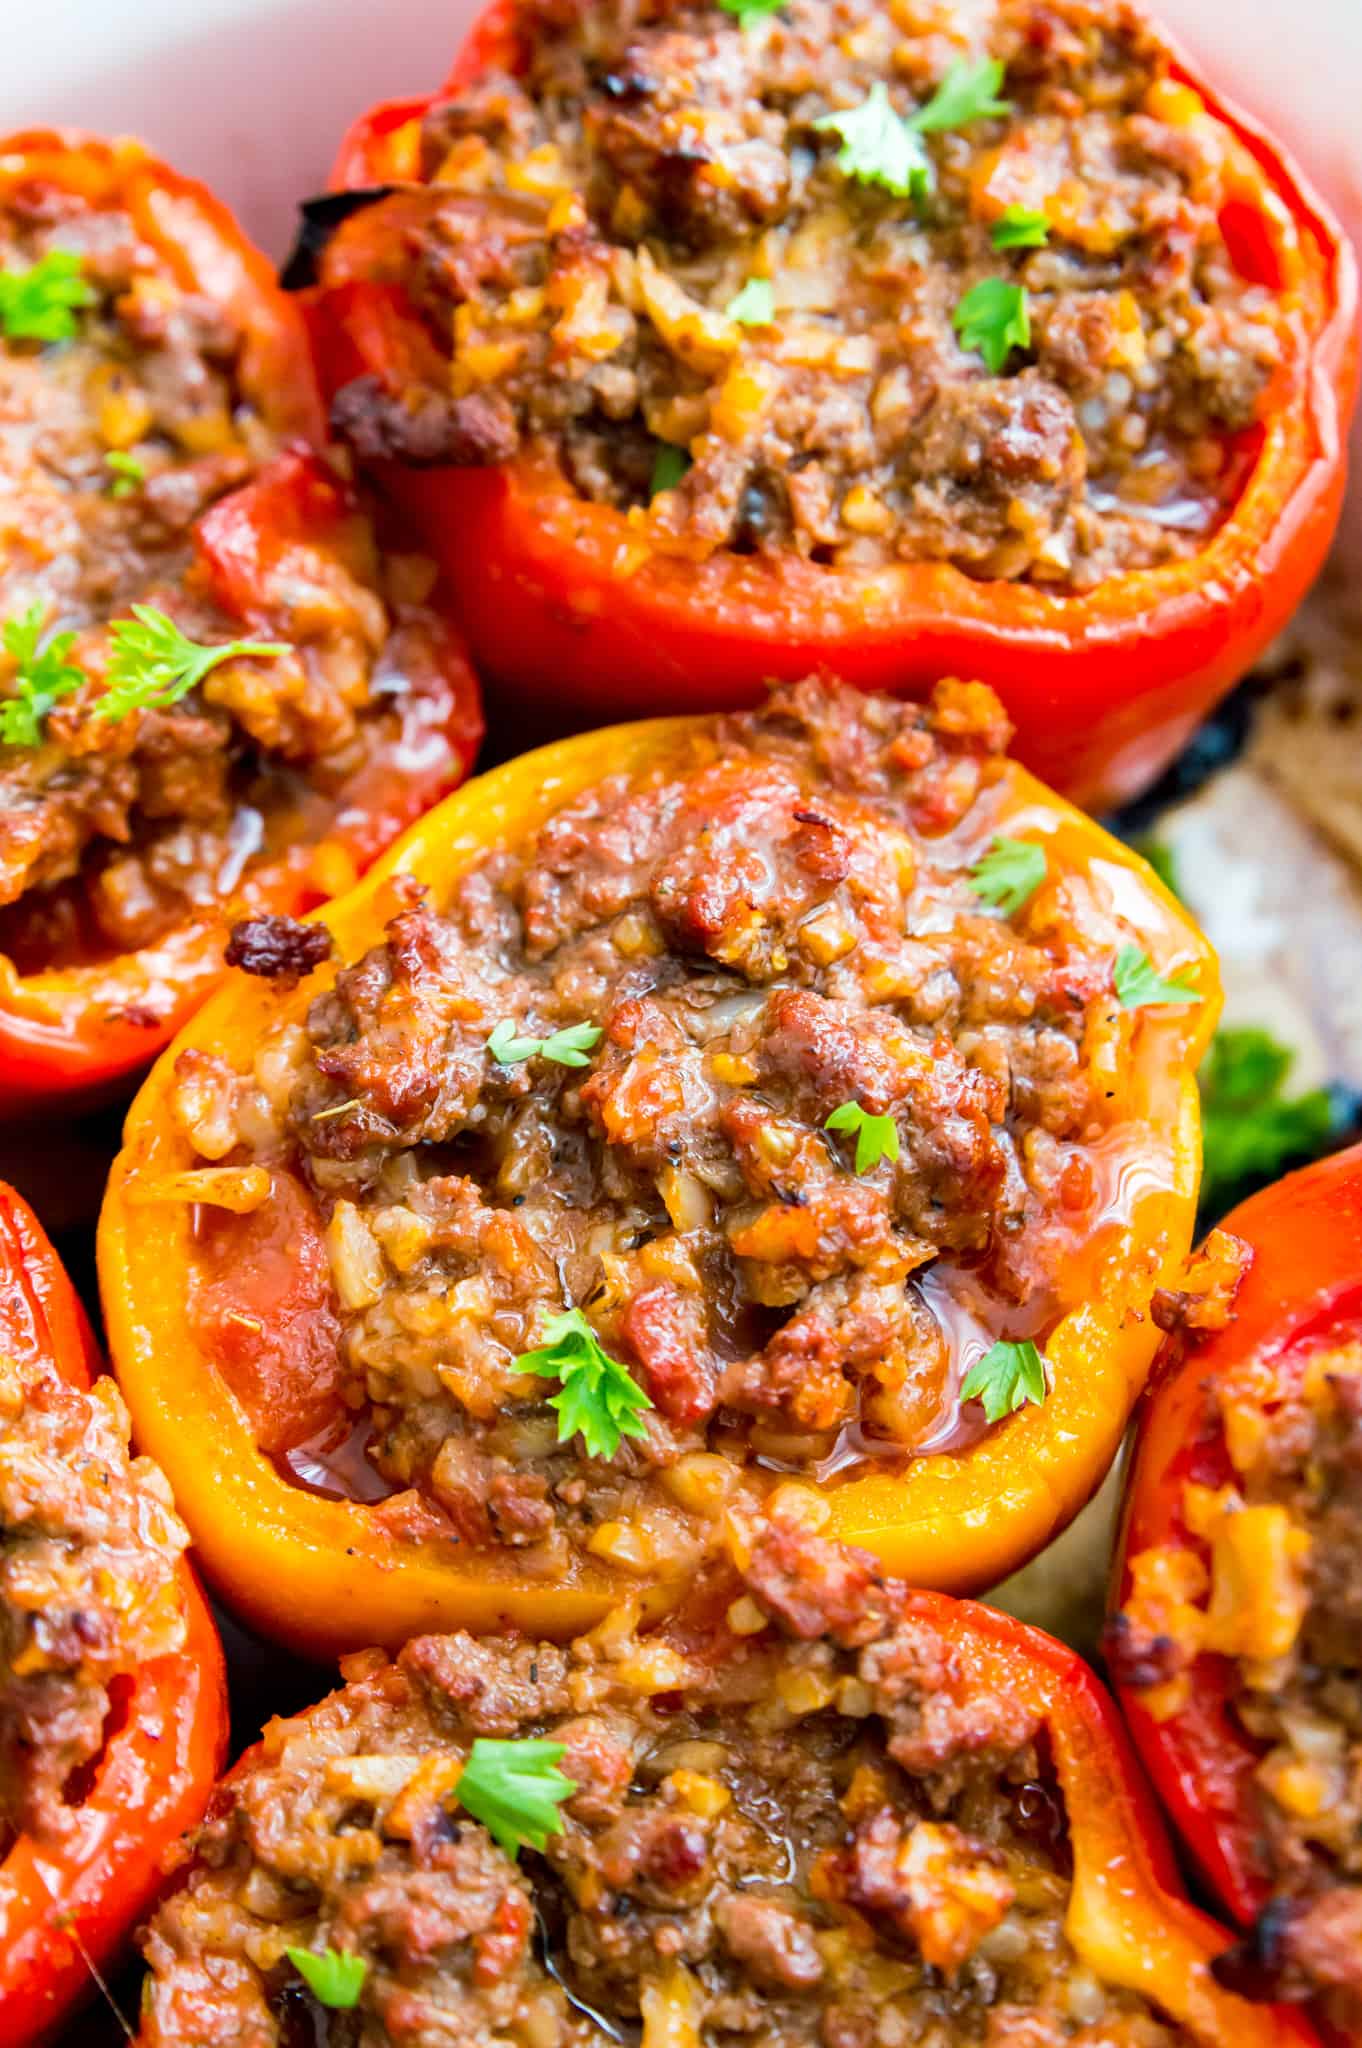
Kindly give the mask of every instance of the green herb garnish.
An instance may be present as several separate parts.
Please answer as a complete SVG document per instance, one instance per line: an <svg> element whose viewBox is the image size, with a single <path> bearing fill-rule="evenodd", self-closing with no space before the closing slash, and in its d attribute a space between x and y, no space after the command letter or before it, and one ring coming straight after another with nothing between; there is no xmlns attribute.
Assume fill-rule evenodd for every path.
<svg viewBox="0 0 1362 2048"><path fill-rule="evenodd" d="M920 133L939 132L959 129L978 119L1004 115L1011 111L1010 102L996 97L1003 81L1005 67L1000 59L983 59L973 62L961 59L953 63L931 97L911 118L911 125Z"/></svg>
<svg viewBox="0 0 1362 2048"><path fill-rule="evenodd" d="M1250 1183L1268 1183L1290 1164L1316 1155L1335 1136L1336 1116L1329 1090L1319 1087L1289 1099L1284 1091L1296 1055L1259 1027L1228 1027L1216 1033L1200 1072L1203 1150L1202 1205L1217 1214L1231 1195Z"/></svg>
<svg viewBox="0 0 1362 2048"><path fill-rule="evenodd" d="M979 281L960 299L951 318L962 347L980 353L992 375L999 374L1013 348L1026 348L1030 341L1030 321L1025 287L997 277Z"/></svg>
<svg viewBox="0 0 1362 2048"><path fill-rule="evenodd" d="M107 670L107 689L92 708L95 716L114 721L135 710L166 708L180 701L216 667L229 660L246 657L277 658L292 652L287 644L240 641L202 646L187 638L166 614L145 605L132 605L133 618L115 620L110 627L110 657Z"/></svg>
<svg viewBox="0 0 1362 2048"><path fill-rule="evenodd" d="M486 1049L499 1064L506 1066L517 1064L535 1056L541 1056L566 1067L581 1068L589 1064L589 1054L603 1035L600 1027L584 1023L563 1028L544 1038L517 1037L514 1024L506 1018L497 1023L486 1042Z"/></svg>
<svg viewBox="0 0 1362 2048"><path fill-rule="evenodd" d="M998 835L989 849L968 872L969 886L981 899L1010 916L1020 910L1045 880L1048 860L1043 847L1033 842Z"/></svg>
<svg viewBox="0 0 1362 2048"><path fill-rule="evenodd" d="M614 1456L623 1437L642 1437L647 1432L640 1416L654 1404L633 1379L625 1366L606 1355L592 1326L579 1309L573 1308L548 1320L541 1345L514 1360L513 1371L560 1379L560 1392L549 1399L559 1418L558 1439L561 1444L580 1432L589 1456L608 1459Z"/></svg>
<svg viewBox="0 0 1362 2048"><path fill-rule="evenodd" d="M1047 1386L1044 1358L1031 1339L1018 1343L1000 1339L970 1368L961 1386L961 1398L981 1400L987 1421L992 1423L1030 1403L1042 1404L1046 1396Z"/></svg>
<svg viewBox="0 0 1362 2048"><path fill-rule="evenodd" d="M1 637L4 649L18 664L12 694L0 703L0 741L13 746L36 747L42 742L44 720L57 703L84 684L85 673L66 659L78 636L73 630L54 634L43 644L44 606L36 600L21 617L5 623Z"/></svg>
<svg viewBox="0 0 1362 2048"><path fill-rule="evenodd" d="M785 0L719 0L720 8L737 17L739 26L744 31L765 16L778 12Z"/></svg>
<svg viewBox="0 0 1362 2048"><path fill-rule="evenodd" d="M577 1789L576 1783L556 1768L566 1753L566 1745L546 1739L499 1740L477 1737L455 1787L455 1795L466 1811L485 1826L501 1848L513 1858L522 1845L542 1851L549 1835L562 1832L564 1822L559 1808Z"/></svg>
<svg viewBox="0 0 1362 2048"><path fill-rule="evenodd" d="M671 443L661 442L656 449L649 488L649 497L656 497L659 493L673 489L681 482L691 465L691 458L687 449Z"/></svg>
<svg viewBox="0 0 1362 2048"><path fill-rule="evenodd" d="M75 312L92 304L97 296L82 273L81 259L72 251L56 248L26 270L0 270L0 329L8 339L53 343L73 339L79 330Z"/></svg>
<svg viewBox="0 0 1362 2048"><path fill-rule="evenodd" d="M1115 959L1113 973L1117 1000L1122 1009L1132 1009L1153 1006L1199 1004L1204 998L1191 983L1159 976L1142 948L1129 943L1120 949Z"/></svg>
<svg viewBox="0 0 1362 2048"><path fill-rule="evenodd" d="M842 143L835 160L838 169L847 177L879 186L914 202L921 201L933 187L933 169L915 127L893 108L883 81L876 81L860 107L830 113L813 121L814 129L834 132Z"/></svg>
<svg viewBox="0 0 1362 2048"><path fill-rule="evenodd" d="M1017 205L1009 205L992 225L990 235L992 246L998 250L1035 248L1044 246L1048 243L1049 225L1046 215Z"/></svg>
<svg viewBox="0 0 1362 2048"><path fill-rule="evenodd" d="M892 1116L868 1113L858 1103L849 1100L835 1108L825 1120L825 1129L855 1134L854 1170L858 1176L869 1172L884 1159L897 1163L901 1154L898 1129Z"/></svg>
<svg viewBox="0 0 1362 2048"><path fill-rule="evenodd" d="M358 1955L329 1948L319 1952L289 1945L284 1952L320 2004L331 2009L348 2010L356 2006L368 1972L367 1961Z"/></svg>
<svg viewBox="0 0 1362 2048"><path fill-rule="evenodd" d="M774 317L774 283L768 278L750 277L726 308L726 317L740 324L754 326L767 326L772 324Z"/></svg>
<svg viewBox="0 0 1362 2048"><path fill-rule="evenodd" d="M104 458L105 464L111 475L107 486L108 494L112 499L119 500L133 495L145 481L145 467L139 459L123 451L110 451Z"/></svg>

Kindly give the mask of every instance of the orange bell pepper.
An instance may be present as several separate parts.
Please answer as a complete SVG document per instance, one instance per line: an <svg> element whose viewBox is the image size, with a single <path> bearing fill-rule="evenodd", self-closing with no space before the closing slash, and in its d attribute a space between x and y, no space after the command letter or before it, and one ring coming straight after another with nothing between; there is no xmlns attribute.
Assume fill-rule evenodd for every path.
<svg viewBox="0 0 1362 2048"><path fill-rule="evenodd" d="M1284 1178L1231 1211L1221 1226L1252 1250L1227 1322L1179 1350L1175 1338L1141 1412L1113 1584L1119 1612L1111 1634L1111 1662L1118 1698L1166 1810L1216 1898L1239 1925L1259 1929L1269 1950L1280 1880L1259 1815L1264 1793L1257 1776L1264 1752L1232 1710L1239 1683L1237 1661L1203 1648L1170 1683L1160 1667L1160 1649L1174 1649L1173 1640L1149 1645L1154 1669L1140 1669L1147 1652L1138 1639L1130 1644L1120 1610L1134 1591L1136 1559L1158 1560L1161 1581L1176 1598L1195 1604L1209 1552L1205 1539L1187 1526L1187 1485L1214 1491L1238 1485L1214 1391L1224 1377L1260 1360L1265 1401L1299 1392L1311 1350L1362 1340L1362 1147L1355 1147ZM1354 1995L1348 2019L1334 2026L1322 2011L1319 2028L1327 2039L1362 2048L1362 2022ZM1260 1565L1257 1584L1269 1591L1271 1559ZM1190 1567L1191 1581L1179 1587L1180 1566ZM1273 1974L1265 1954L1261 1976Z"/></svg>
<svg viewBox="0 0 1362 2048"><path fill-rule="evenodd" d="M329 792L322 828L314 818L268 858L248 867L232 903L193 917L138 951L23 972L0 954L0 1118L23 1119L55 1100L77 1107L102 1100L152 1059L220 976L225 931L240 916L301 911L348 884L383 847L466 774L483 735L479 691L460 638L436 595L433 604L392 606L390 651L409 671L401 734L387 757ZM367 526L354 497L320 456L323 420L301 315L228 212L208 191L165 166L136 143L38 130L8 138L0 149L0 204L52 190L94 212L122 211L176 279L221 307L246 336L239 367L240 387L285 452L200 517L192 531L195 574L224 613L250 635L289 638L288 606L280 593L291 565L314 584L337 566L365 582L371 546Z"/></svg>
<svg viewBox="0 0 1362 2048"><path fill-rule="evenodd" d="M1150 783L1292 616L1323 561L1338 515L1358 356L1357 272L1348 239L1291 159L1255 122L1215 93L1176 46L1170 67L1224 130L1234 196L1224 210L1226 236L1243 271L1285 293L1295 340L1278 367L1237 504L1203 548L1189 560L1109 578L1087 592L1063 594L1022 582L979 580L948 564L918 562L860 571L718 551L700 564L651 550L624 512L580 498L550 459L524 456L501 468L378 468L386 488L408 509L452 580L477 664L547 733L578 722L647 713L737 708L758 701L764 683L824 668L856 686L919 695L944 673L980 678L997 690L1016 726L1018 756L1048 783L1092 810L1122 802ZM401 285L401 219L419 197L421 117L487 72L523 69L517 0L495 0L476 23L439 93L373 108L346 136L332 175L336 186L405 188L341 226L322 261L311 317L327 394L368 376L392 394L447 387L448 363Z"/></svg>
<svg viewBox="0 0 1362 2048"><path fill-rule="evenodd" d="M21 1833L0 1860L0 2048L27 2048L43 2039L95 1985L94 1973L109 1964L157 1892L163 1879L162 1859L180 1835L200 1819L224 1757L227 1733L225 1674L216 1629L188 1564L181 1567L189 1630L182 1650L144 1665L131 1677L89 1787L70 1811L70 1825L54 1842ZM15 1363L53 1367L72 1387L87 1388L100 1365L94 1341L70 1282L31 1211L13 1191L0 1185L0 1348Z"/></svg>
<svg viewBox="0 0 1362 2048"><path fill-rule="evenodd" d="M619 1579L589 1557L548 1588L517 1574L514 1551L489 1558L417 1529L402 1534L362 1501L324 1497L285 1478L273 1456L334 1414L337 1329L328 1264L311 1193L284 1165L273 1170L270 1198L238 1222L211 1266L180 1176L200 1163L170 1114L175 1059L195 1048L245 1068L263 1031L303 1012L336 972L329 964L288 995L238 975L209 1003L160 1062L131 1109L100 1224L100 1264L111 1346L141 1444L166 1466L211 1578L257 1627L317 1653L406 1638L429 1628L514 1626L563 1638L591 1625L618 1596ZM1089 1498L1112 1459L1158 1340L1147 1313L1151 1292L1178 1271L1191 1236L1199 1163L1196 1068L1219 1006L1214 962L1203 939L1140 860L1008 761L989 797L990 830L1045 834L1059 921L1110 933L1114 915L1160 965L1190 966L1205 999L1196 1007L1139 1011L1130 1063L1109 1076L1122 1118L1100 1168L1115 1204L1065 1241L1049 1277L1059 1309L1046 1346L1053 1384L1047 1399L990 1428L966 1450L915 1457L901 1474L879 1471L829 1488L834 1534L866 1545L908 1581L956 1590L990 1585L1040 1548ZM417 877L438 907L465 868L496 843L530 837L556 809L603 778L665 764L697 742L696 720L627 725L556 744L486 773L422 820L352 893L318 913L334 935L338 959L355 960L383 937L395 876ZM210 1332L187 1313L192 1275L217 1303ZM663 1582L649 1591L655 1609L676 1599L682 1587Z"/></svg>

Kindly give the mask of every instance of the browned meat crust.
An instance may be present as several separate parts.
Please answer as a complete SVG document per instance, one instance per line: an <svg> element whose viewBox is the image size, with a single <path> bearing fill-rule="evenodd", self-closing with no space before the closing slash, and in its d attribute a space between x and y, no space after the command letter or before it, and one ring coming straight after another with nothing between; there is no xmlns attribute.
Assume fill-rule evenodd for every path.
<svg viewBox="0 0 1362 2048"><path fill-rule="evenodd" d="M72 1813L64 1797L73 1773L100 1755L113 1685L148 1660L173 1653L184 1643L186 1622L180 1559L189 1542L160 1471L148 1460L130 1457L128 1415L112 1380L100 1379L89 1394L73 1389L50 1372L0 1359L0 1841L21 1830L47 1839L60 1833Z"/></svg>
<svg viewBox="0 0 1362 2048"><path fill-rule="evenodd" d="M1187 2048L1141 1999L1106 1986L1074 1956L1062 1930L1071 1874L1065 1832L1026 1708L972 1686L948 1641L901 1613L903 1588L886 1585L880 1622L844 1624L845 1573L875 1577L870 1559L844 1559L810 1532L794 1488L780 1507L777 1577L800 1582L805 1633L783 1640L769 1622L767 1533L750 1530L751 1576L725 1624L667 1640L634 1636L621 1616L570 1648L455 1636L418 1638L392 1663L375 1651L347 1661L343 1689L301 1717L273 1724L201 1833L186 1884L161 1908L147 1940L146 2048L282 2048L305 1998L285 1949L346 1950L367 1965L357 2010L329 2018L349 2047L561 2048L634 2036L672 2048L853 2048L929 2039L945 2048ZM575 1788L542 1855L523 1850L518 1870L459 1807L459 1775L473 1739L553 1738Z"/></svg>
<svg viewBox="0 0 1362 2048"><path fill-rule="evenodd" d="M551 450L583 496L621 507L647 503L658 446L689 451L690 471L652 505L651 542L692 555L725 546L847 565L939 558L974 574L1077 587L1187 556L1203 546L1241 482L1233 438L1255 420L1280 349L1283 312L1272 292L1237 273L1221 228L1236 145L1172 77L1167 51L1125 0L993 0L983 7L798 0L745 25L715 5L522 2L515 21L529 54L524 77L483 76L426 116L422 151L433 194L426 221L385 253L453 361L449 387L387 395L366 379L340 393L335 422L362 455L425 462L502 463L519 449ZM888 88L892 120L921 112L954 61L1003 63L1007 111L918 136L930 190L918 199L845 173L828 120ZM973 286L994 281L1025 288L1030 337L995 372L957 339L952 315ZM1048 246L999 250L991 233L1009 206L1048 218ZM770 290L771 309L734 306L752 278Z"/></svg>

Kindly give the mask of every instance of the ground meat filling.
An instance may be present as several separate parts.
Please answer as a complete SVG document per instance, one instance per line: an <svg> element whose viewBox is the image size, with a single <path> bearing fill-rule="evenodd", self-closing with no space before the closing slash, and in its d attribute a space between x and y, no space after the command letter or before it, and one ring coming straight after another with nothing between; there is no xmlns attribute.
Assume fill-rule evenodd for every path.
<svg viewBox="0 0 1362 2048"><path fill-rule="evenodd" d="M389 692L402 688L403 661L422 652L389 617L372 561L357 573L358 542L343 556L295 546L261 574L258 596L270 630L249 629L219 606L191 544L195 520L280 452L237 375L246 338L215 304L185 289L122 213L94 211L50 186L34 184L13 193L0 217L0 269L22 275L67 252L79 259L75 337L49 344L17 338L0 341L0 616L8 631L0 662L0 703L21 693L25 668L11 635L36 609L44 637L74 633L66 658L88 681L53 703L33 734L0 747L0 948L24 974L136 949L214 908L262 858L317 834L341 786L400 737ZM200 646L242 639L285 646L279 657L225 661L177 703L105 719L92 715L110 659L109 621L130 618L133 603L160 610Z"/></svg>
<svg viewBox="0 0 1362 2048"><path fill-rule="evenodd" d="M1259 1853L1275 1892L1249 1940L1221 1966L1230 1978L1263 1996L1322 1994L1341 2031L1362 2027L1362 1592L1356 1563L1362 1527L1362 1341L1321 1342L1293 1362L1254 1358L1219 1380L1213 1392L1234 1478L1226 1487L1187 1486L1183 1512L1189 1528L1209 1545L1209 1566L1190 1551L1154 1550L1135 1556L1118 1655L1148 1661L1139 1681L1159 1714L1175 1713L1187 1695L1187 1668L1201 1649L1234 1659L1231 1712L1263 1751L1257 1771Z"/></svg>
<svg viewBox="0 0 1362 2048"><path fill-rule="evenodd" d="M185 1641L186 1619L181 1557L189 1542L160 1471L147 1460L129 1457L129 1418L112 1380L100 1379L89 1393L73 1389L49 1370L0 1359L0 1854L19 1832L51 1841L69 1821L82 1770L98 1759L124 1683L144 1662L179 1651Z"/></svg>
<svg viewBox="0 0 1362 2048"><path fill-rule="evenodd" d="M767 711L698 730L646 774L608 778L554 812L536 837L482 855L439 907L412 894L377 947L343 970L301 1023L275 1026L244 1077L202 1049L181 1056L170 1108L194 1149L231 1167L265 1161L289 1197L290 1276L300 1268L298 1176L316 1197L333 1284L346 1414L367 1417L368 1475L418 1494L460 1543L516 1552L517 1569L551 1578L584 1558L644 1576L694 1563L735 1484L769 1486L771 1472L864 1473L868 1461L972 1442L987 1424L959 1387L969 1364L1001 1336L1042 1341L1087 1280L1074 1277L1133 1184L1118 1161L1148 1138L1111 1087L1143 1025L1112 999L1113 955L1129 930L1085 902L1077 875L1048 884L1012 919L984 907L968 876L997 830L1006 724L989 691L948 683L926 708L805 684L774 695ZM647 1400L617 1444L596 1455L546 1377L516 1365L570 1309ZM238 1277L261 1224L217 1214L199 1230L189 1306L200 1340L230 1378L251 1308ZM878 1119L878 1146L827 1122L848 1102Z"/></svg>
<svg viewBox="0 0 1362 2048"><path fill-rule="evenodd" d="M310 2036L289 2032L289 2002L306 2000L286 1949L346 1950L367 1964L354 2018L331 2018L353 2048L442 2043L533 2048L642 2038L642 2048L886 2048L929 2040L943 2048L1185 2048L1186 2038L1135 1996L1107 1987L1075 1953L1063 1932L1072 1876L1064 1812L1032 1713L1012 1698L979 1690L937 1630L899 1616L904 1588L881 1584L868 1557L824 1544L792 1517L758 1536L730 1620L684 1642L635 1637L621 1616L569 1648L457 1636L417 1638L392 1664L378 1651L347 1660L345 1687L316 1709L272 1727L200 1836L188 1883L161 1908L147 1940L146 2048L270 2048ZM517 1869L459 1807L459 1776L473 1740L559 1742L572 1791L541 1854L523 1849ZM842 1614L852 1577L858 1594L854 1623ZM800 1614L791 1628L786 1601L796 1584Z"/></svg>
<svg viewBox="0 0 1362 2048"><path fill-rule="evenodd" d="M385 252L452 359L452 386L386 396L371 379L342 392L336 421L362 454L421 462L503 463L523 450L550 449L583 497L622 508L653 504L643 529L656 546L700 557L719 546L845 565L947 560L971 575L1077 588L1189 556L1205 545L1242 482L1245 445L1284 345L1284 312L1274 290L1239 273L1222 232L1238 146L1182 84L1145 19L1122 0L992 0L968 10L910 0L796 0L744 23L714 5L521 2L514 15L527 52L523 77L486 76L427 114L422 142L429 203L394 200ZM829 116L863 113L887 89L887 119L920 157L928 187L916 201L844 170ZM1003 64L1005 110L957 121L939 101L922 134L901 126L925 109L953 65ZM955 314L976 286L1024 293L1016 342L990 367ZM1040 248L997 243L1018 211L1041 221Z"/></svg>

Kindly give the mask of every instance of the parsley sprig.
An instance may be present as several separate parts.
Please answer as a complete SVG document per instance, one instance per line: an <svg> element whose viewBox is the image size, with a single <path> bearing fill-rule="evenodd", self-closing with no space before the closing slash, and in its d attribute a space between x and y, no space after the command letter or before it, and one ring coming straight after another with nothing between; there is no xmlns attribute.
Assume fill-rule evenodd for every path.
<svg viewBox="0 0 1362 2048"><path fill-rule="evenodd" d="M147 605L132 605L133 618L114 621L110 628L110 657L106 674L107 688L94 707L94 715L114 721L135 710L166 708L177 703L202 682L210 671L226 661L244 657L277 658L292 652L288 644L236 641L202 646L186 637L167 615Z"/></svg>
<svg viewBox="0 0 1362 2048"><path fill-rule="evenodd" d="M927 196L933 184L932 166L915 127L894 109L883 81L876 81L861 106L832 112L813 121L814 129L836 133L841 144L835 159L837 167L846 177L877 186L917 203Z"/></svg>
<svg viewBox="0 0 1362 2048"><path fill-rule="evenodd" d="M566 1753L566 1745L547 1739L498 1740L479 1737L474 1741L456 1786L455 1795L467 1812L486 1827L501 1848L513 1857L522 1845L542 1851L549 1835L563 1831L562 1803L577 1790L577 1783L557 1769Z"/></svg>
<svg viewBox="0 0 1362 2048"><path fill-rule="evenodd" d="M911 124L919 133L940 132L960 129L979 119L1005 115L1011 111L1011 102L998 97L1006 68L999 59L961 60L953 63L931 97L911 118Z"/></svg>
<svg viewBox="0 0 1362 2048"><path fill-rule="evenodd" d="M893 1117L887 1114L871 1114L855 1101L848 1100L833 1110L825 1120L825 1129L855 1134L854 1168L858 1176L869 1172L884 1159L897 1163L900 1156L899 1133Z"/></svg>
<svg viewBox="0 0 1362 2048"><path fill-rule="evenodd" d="M1044 213L1027 209L1019 205L1009 205L992 225L990 235L991 244L996 250L1025 249L1047 246L1049 234L1049 222Z"/></svg>
<svg viewBox="0 0 1362 2048"><path fill-rule="evenodd" d="M319 2003L329 2009L348 2010L356 2006L368 1972L367 1962L360 1955L328 1948L318 1952L290 1945L284 1952Z"/></svg>
<svg viewBox="0 0 1362 2048"><path fill-rule="evenodd" d="M508 1066L539 1056L569 1068L585 1068L589 1063L589 1055L602 1036L602 1027L584 1023L565 1027L543 1038L518 1036L512 1020L502 1019L496 1025L486 1041L486 1049L499 1065Z"/></svg>
<svg viewBox="0 0 1362 2048"><path fill-rule="evenodd" d="M0 329L7 339L54 343L73 339L78 331L77 312L95 302L96 294L82 273L81 258L70 250L53 249L35 264L25 270L0 270Z"/></svg>
<svg viewBox="0 0 1362 2048"><path fill-rule="evenodd" d="M659 493L673 489L681 482L691 465L691 456L686 448L667 442L658 442L649 484L649 497L656 497Z"/></svg>
<svg viewBox="0 0 1362 2048"><path fill-rule="evenodd" d="M991 374L999 375L1013 349L1029 347L1031 332L1027 292L1022 285L1000 278L983 278L962 296L951 318L962 348L981 354Z"/></svg>
<svg viewBox="0 0 1362 2048"><path fill-rule="evenodd" d="M969 886L982 900L1011 916L1020 910L1045 880L1047 869L1047 858L1043 847L1036 843L999 835L995 837L990 848L968 872Z"/></svg>
<svg viewBox="0 0 1362 2048"><path fill-rule="evenodd" d="M769 14L778 12L785 0L718 0L722 10L736 16L740 28L744 31Z"/></svg>
<svg viewBox="0 0 1362 2048"><path fill-rule="evenodd" d="M726 307L726 316L738 324L752 326L770 326L774 318L774 287L771 279L751 276Z"/></svg>
<svg viewBox="0 0 1362 2048"><path fill-rule="evenodd" d="M1199 1004L1204 998L1190 982L1160 976L1142 949L1134 944L1126 944L1118 952L1112 969L1118 1004L1122 1009Z"/></svg>
<svg viewBox="0 0 1362 2048"><path fill-rule="evenodd" d="M133 495L145 481L146 476L144 464L136 457L119 449L105 454L104 461L110 475L106 488L108 496L115 500L125 499Z"/></svg>
<svg viewBox="0 0 1362 2048"><path fill-rule="evenodd" d="M623 1437L639 1438L647 1433L641 1415L655 1405L622 1364L607 1355L588 1319L576 1307L548 1320L540 1346L517 1357L512 1370L560 1380L560 1390L548 1403L558 1414L558 1441L563 1444L580 1432L590 1457L609 1459L615 1456Z"/></svg>
<svg viewBox="0 0 1362 2048"><path fill-rule="evenodd" d="M961 128L978 119L1008 113L1011 104L996 97L1005 71L1001 61L994 59L955 62L927 102L908 117L894 109L883 81L876 81L859 107L830 113L814 121L814 129L835 132L842 144L835 161L845 176L879 186L916 203L924 199L934 186L933 166L920 137L926 134Z"/></svg>
<svg viewBox="0 0 1362 2048"><path fill-rule="evenodd" d="M1045 1360L1033 1341L1027 1340L1018 1343L1000 1339L968 1371L961 1386L961 1398L981 1400L987 1421L992 1423L1030 1403L1038 1405L1044 1402L1047 1391Z"/></svg>
<svg viewBox="0 0 1362 2048"><path fill-rule="evenodd" d="M4 624L2 636L4 649L18 664L12 694L0 704L0 742L21 747L36 747L42 742L44 721L54 706L81 686L86 679L83 671L66 660L77 637L74 630L53 634L43 643L45 608L37 600L18 618Z"/></svg>
<svg viewBox="0 0 1362 2048"><path fill-rule="evenodd" d="M1295 1056L1292 1050L1260 1027L1226 1027L1217 1032L1198 1076L1201 1099L1203 1148L1202 1207L1213 1216L1222 1212L1230 1196L1242 1193L1247 1185L1273 1180L1290 1165L1317 1155L1333 1137L1338 1118L1329 1089L1319 1087L1288 1097L1286 1089Z"/></svg>

